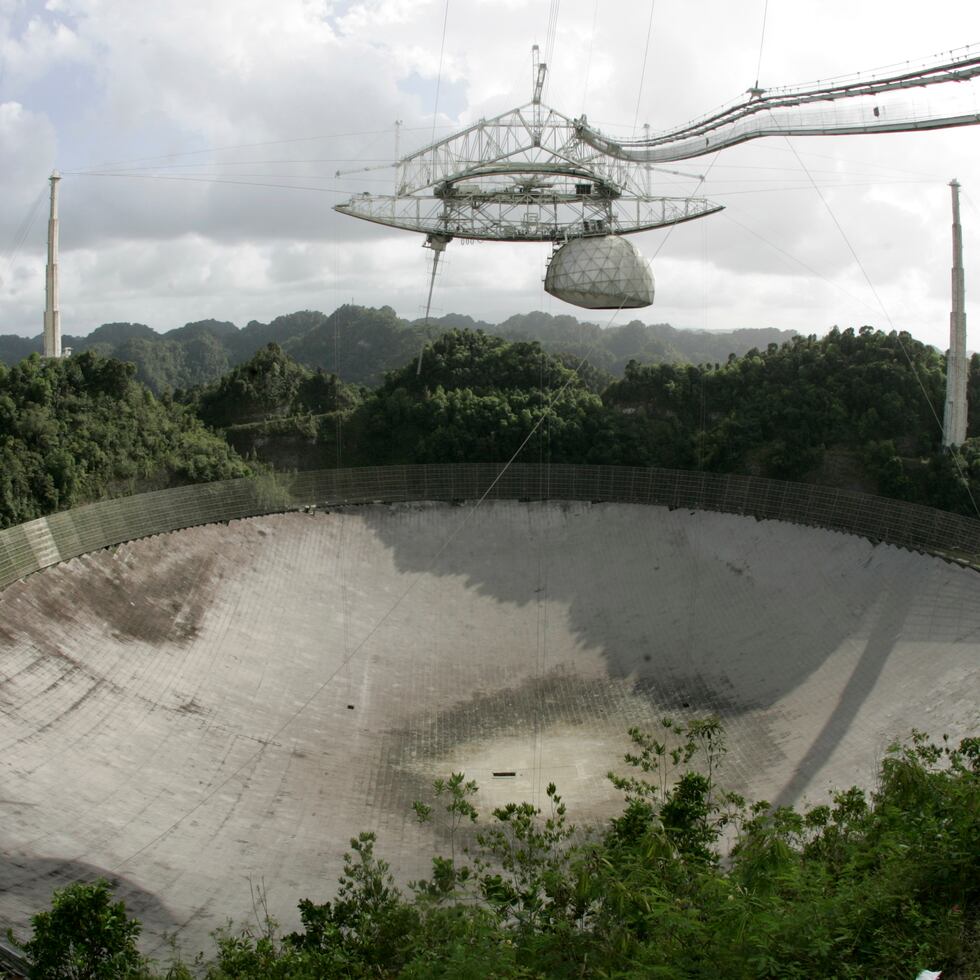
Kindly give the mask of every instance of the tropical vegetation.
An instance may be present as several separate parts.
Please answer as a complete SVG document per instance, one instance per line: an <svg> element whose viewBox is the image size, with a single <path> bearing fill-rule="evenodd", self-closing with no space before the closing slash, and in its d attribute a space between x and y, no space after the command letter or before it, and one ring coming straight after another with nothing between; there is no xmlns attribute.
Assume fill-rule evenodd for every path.
<svg viewBox="0 0 980 980"><path fill-rule="evenodd" d="M167 398L159 399L134 379L134 366L89 352L70 358L45 361L35 354L8 369L0 365L0 528L96 499L184 483L202 482L248 475L251 468L219 437L214 434L187 409Z"/></svg>
<svg viewBox="0 0 980 980"><path fill-rule="evenodd" d="M42 362L36 355L0 372L0 527L101 497L150 488L243 475L264 468L283 470L407 463L526 461L651 466L758 475L863 490L976 516L980 489L980 409L970 417L970 437L955 453L943 452L940 441L945 384L944 358L934 349L903 334L834 329L822 338L800 336L712 364L627 362L618 380L569 351L550 353L536 340L513 340L471 329L452 328L411 353L374 388L346 382L336 373L308 366L271 341L216 379L157 397L137 381L134 367L89 350L58 362ZM980 405L980 357L970 367L971 404ZM376 310L377 331L395 315ZM354 317L353 307L335 314Z"/></svg>
<svg viewBox="0 0 980 980"><path fill-rule="evenodd" d="M978 516L980 408L972 413L968 441L951 454L939 447L945 368L941 354L903 334L864 328L790 339L695 363L659 356L654 335L641 324L593 338L591 326L532 315L510 325L511 339L450 317L438 334L398 320L392 311L343 307L329 318L311 312L292 315L298 334L280 346L283 325L195 323L164 342L131 324L106 324L88 350L54 362L32 355L0 370L0 528L102 497L291 468L392 463L524 460L661 466L763 475L864 489ZM139 927L103 881L71 885L37 916L23 950L36 977L458 977L825 977L914 976L920 968L944 969L944 980L980 976L980 739L931 742L922 734L888 752L870 795L855 787L803 812L740 799L716 778L725 738L716 721L705 719L632 734L626 772L610 776L625 798L620 815L598 830L576 829L556 787L549 787L544 809L522 801L479 815L476 786L459 772L437 782L414 812L448 843L423 882L397 883L382 857L385 842L366 832L354 836L338 888L300 900L300 929L284 934L273 924L216 933L214 950L158 970L138 953ZM969 382L971 405L980 406L980 358L973 357Z"/></svg>
<svg viewBox="0 0 980 980"><path fill-rule="evenodd" d="M870 795L855 786L803 811L745 800L724 788L718 774L726 743L718 721L710 718L681 723L667 718L654 732L632 731L626 771L608 776L625 799L620 814L600 828L577 830L555 785L548 785L544 807L521 801L478 813L476 784L460 772L434 782L431 799L414 804L419 821L436 824L446 847L432 857L431 876L402 887L381 855L384 843L367 831L354 836L334 897L299 901L300 929L283 935L273 921L215 932L215 949L190 962L177 961L159 971L135 953L139 927L110 896L105 882L75 885L55 894L51 910L34 916L32 937L22 946L35 977L189 977L198 973L211 980L313 978L814 978L914 977L923 969L942 970L943 980L967 980L980 972L980 738L933 742L921 733L887 751Z"/></svg>
<svg viewBox="0 0 980 980"><path fill-rule="evenodd" d="M456 328L439 336L373 390L332 383L338 391L323 411L295 393L273 405L263 387L313 376L273 345L236 370L234 398L227 382L178 394L240 452L281 468L508 460L650 466L748 474L812 482L882 494L976 516L980 483L980 443L971 437L956 453L943 452L940 442L946 366L940 353L906 335L865 329L834 330L824 337L800 337L715 364L626 363L622 379L610 381L581 358L549 353L536 341L510 341L477 331ZM980 402L980 357L971 364L970 383ZM224 398L222 414L212 408L215 398Z"/></svg>
<svg viewBox="0 0 980 980"><path fill-rule="evenodd" d="M335 375L348 384L378 385L388 370L397 369L418 353L423 343L451 329L478 330L510 340L537 341L550 353L580 357L588 350L590 362L610 378L620 375L630 358L641 362L666 361L698 363L725 359L731 351L739 355L752 347L789 340L793 331L773 329L750 329L722 332L679 330L667 324L644 324L637 320L605 328L565 315L555 316L539 312L514 316L498 324L452 314L428 322L403 320L390 307L370 308L347 304L328 314L307 310L280 316L267 323L252 320L241 330L229 321L201 320L160 334L143 323L105 323L86 336L64 336L64 344L76 353L88 350L135 364L137 378L158 394L212 382L271 343L276 343L302 366ZM30 338L0 334L0 361L9 365L42 349L41 336Z"/></svg>

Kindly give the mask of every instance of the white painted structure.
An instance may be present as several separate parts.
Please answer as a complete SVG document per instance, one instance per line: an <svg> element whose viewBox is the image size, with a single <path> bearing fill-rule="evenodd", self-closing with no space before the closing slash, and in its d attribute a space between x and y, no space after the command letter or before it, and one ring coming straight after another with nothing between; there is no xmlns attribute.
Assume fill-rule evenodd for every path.
<svg viewBox="0 0 980 980"><path fill-rule="evenodd" d="M959 182L954 178L951 183L953 219L952 230L952 308L950 316L950 345L947 357L947 385L943 431L943 445L948 447L961 445L966 440L968 415L967 396L966 320L965 307L965 277L963 263L962 240L959 205Z"/></svg>
<svg viewBox="0 0 980 980"><path fill-rule="evenodd" d="M615 236L603 236L574 239L557 249L552 256L545 279L545 291L566 302L588 309L616 309L646 307L653 303L654 295L654 281L650 264L628 239Z"/></svg>
<svg viewBox="0 0 980 980"><path fill-rule="evenodd" d="M395 188L392 195L357 194L334 210L371 222L421 233L444 244L455 238L485 241L563 243L599 235L625 235L697 219L720 211L722 206L700 197L663 197L650 194L649 165L696 158L749 140L776 135L838 135L917 131L980 124L975 100L980 81L980 54L968 47L919 63L822 82L771 89L753 88L732 103L672 130L651 135L647 128L642 139L616 140L591 127L585 117L574 119L542 103L546 67L534 48L532 102L488 119L481 119L394 162L337 172L337 176L365 171L394 168ZM590 287L553 294L565 301L588 308L638 307L628 271L618 286L619 295L632 295L634 301L593 304Z"/></svg>
<svg viewBox="0 0 980 980"><path fill-rule="evenodd" d="M50 211L48 227L48 244L45 291L45 306L43 332L43 353L46 358L60 358L62 353L58 283L58 208L57 193L60 174L55 170L49 179L51 184L50 199Z"/></svg>

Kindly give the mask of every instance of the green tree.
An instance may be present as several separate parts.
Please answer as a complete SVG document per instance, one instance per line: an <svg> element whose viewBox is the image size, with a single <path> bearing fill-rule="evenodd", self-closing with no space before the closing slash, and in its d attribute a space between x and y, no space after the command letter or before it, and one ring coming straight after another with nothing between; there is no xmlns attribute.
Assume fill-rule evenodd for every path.
<svg viewBox="0 0 980 980"><path fill-rule="evenodd" d="M141 930L140 923L127 915L124 902L112 902L111 888L106 881L100 880L90 884L76 883L54 893L50 911L42 911L32 917L32 936L22 947L30 963L30 977L39 980L123 980L149 976L148 966L135 945Z"/></svg>
<svg viewBox="0 0 980 980"><path fill-rule="evenodd" d="M103 497L168 485L248 475L249 469L224 441L209 433L189 410L166 399L158 400L134 378L134 366L89 352L68 358L46 361L35 355L7 370L0 368L0 528Z"/></svg>
<svg viewBox="0 0 980 980"><path fill-rule="evenodd" d="M270 343L249 359L213 383L179 395L180 399L193 405L198 417L212 427L221 428L301 415L323 414L352 407L358 400L357 390L341 383L337 377L319 370L312 372L298 363L274 343Z"/></svg>

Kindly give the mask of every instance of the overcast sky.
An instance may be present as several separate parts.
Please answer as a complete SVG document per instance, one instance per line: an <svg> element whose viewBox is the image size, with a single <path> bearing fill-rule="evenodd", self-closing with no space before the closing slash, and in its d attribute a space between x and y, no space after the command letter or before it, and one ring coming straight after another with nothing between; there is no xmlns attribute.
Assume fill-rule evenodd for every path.
<svg viewBox="0 0 980 980"><path fill-rule="evenodd" d="M393 306L402 317L419 316L426 294L426 263L420 237L343 217L331 209L355 190L389 191L391 172L374 171L337 180L335 170L391 161L395 119L403 120L402 151L530 100L531 44L546 45L551 0L448 0L420 0L169 0L165 3L106 0L0 0L0 333L38 334L42 323L48 174L61 169L61 308L64 333L83 335L105 321L140 321L162 331L208 316L243 324L302 309L332 310L343 302ZM632 239L654 261L657 295L654 307L617 316L694 328L781 327L820 335L833 325L896 327L943 348L948 344L950 177L962 181L969 325L980 321L971 293L980 295L980 126L919 134L759 140L719 155L700 194L726 205L726 212L665 232L648 232ZM681 123L739 95L755 81L766 0L656 0L647 50L648 0L561 0L546 100L558 110L620 133L647 123L655 130ZM769 0L759 78L763 87L798 83L920 58L980 41L980 5L974 0ZM493 321L537 309L609 323L612 314L582 312L545 294L542 287L547 245L450 244L434 298L434 313L458 312ZM696 180L663 176L663 194L690 193ZM711 157L675 168L703 174ZM446 28L437 113L436 92L444 18ZM822 187L827 206L813 189L800 160Z"/></svg>

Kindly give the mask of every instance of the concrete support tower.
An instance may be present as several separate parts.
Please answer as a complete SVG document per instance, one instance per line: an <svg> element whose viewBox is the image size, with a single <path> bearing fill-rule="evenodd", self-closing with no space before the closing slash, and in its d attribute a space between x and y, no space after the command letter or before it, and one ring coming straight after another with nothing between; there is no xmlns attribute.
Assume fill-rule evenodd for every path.
<svg viewBox="0 0 980 980"><path fill-rule="evenodd" d="M51 190L50 195L50 213L48 227L48 251L47 255L43 344L43 353L45 357L61 358L62 353L58 284L58 226L57 191L60 174L55 170L50 177Z"/></svg>
<svg viewBox="0 0 980 980"><path fill-rule="evenodd" d="M959 182L954 178L950 184L952 191L953 224L952 309L950 316L950 345L947 357L947 385L943 432L943 443L945 447L960 445L967 439L967 385L965 283L962 252L962 233L959 208Z"/></svg>

